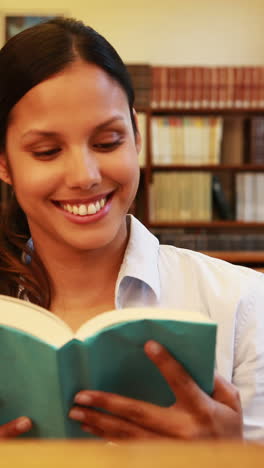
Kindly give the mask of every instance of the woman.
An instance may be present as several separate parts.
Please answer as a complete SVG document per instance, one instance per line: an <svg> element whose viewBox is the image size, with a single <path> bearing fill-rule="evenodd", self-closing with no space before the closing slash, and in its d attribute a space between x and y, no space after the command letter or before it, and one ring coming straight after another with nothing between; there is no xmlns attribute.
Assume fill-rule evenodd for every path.
<svg viewBox="0 0 264 468"><path fill-rule="evenodd" d="M218 322L217 369L226 379L216 374L212 398L203 393L183 368L157 342L146 342L145 351L169 384L178 401L169 408L161 408L151 404L101 392L82 391L77 394L69 416L79 422L84 430L108 439L133 438L172 438L190 440L202 438L242 438L243 423L245 436L254 439L262 437L264 430L263 397L263 325L262 304L264 298L261 275L246 268L236 267L193 252L159 245L157 241L135 218L126 215L136 193L139 177L137 157L140 147L140 139L133 103L133 92L125 66L113 47L95 31L74 20L56 19L20 33L8 42L0 52L0 68L6 72L0 76L0 178L12 186L13 198L2 227L0 293L25 298L45 307L68 323L75 330L88 319L106 310L131 306L159 306L199 310ZM31 429L31 421L23 416L0 427L1 437L13 437ZM243 421L239 392L241 396L244 413ZM109 412L96 411L98 407Z"/></svg>

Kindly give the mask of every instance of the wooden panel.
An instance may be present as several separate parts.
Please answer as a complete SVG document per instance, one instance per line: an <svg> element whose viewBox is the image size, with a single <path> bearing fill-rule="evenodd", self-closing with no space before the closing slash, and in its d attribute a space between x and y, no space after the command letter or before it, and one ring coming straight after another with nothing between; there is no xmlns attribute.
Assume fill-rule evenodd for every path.
<svg viewBox="0 0 264 468"><path fill-rule="evenodd" d="M124 443L119 446L113 445L108 445L104 442L74 441L10 441L1 443L1 467L37 468L68 468L73 467L84 468L158 468L162 467L171 468L192 468L196 466L206 468L231 468L235 467L244 468L263 468L264 452L264 447L260 445L238 443L208 442L185 443L181 442L129 443Z"/></svg>

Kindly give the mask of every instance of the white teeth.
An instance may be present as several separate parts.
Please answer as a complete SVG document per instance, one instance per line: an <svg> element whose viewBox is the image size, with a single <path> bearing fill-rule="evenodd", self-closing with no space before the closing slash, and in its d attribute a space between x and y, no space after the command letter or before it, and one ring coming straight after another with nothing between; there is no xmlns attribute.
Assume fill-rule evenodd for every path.
<svg viewBox="0 0 264 468"><path fill-rule="evenodd" d="M78 214L82 216L86 215L87 214L87 210L86 205L83 204L79 206Z"/></svg>
<svg viewBox="0 0 264 468"><path fill-rule="evenodd" d="M94 203L76 205L65 204L61 205L65 211L67 211L76 215L82 216L95 214L99 211L105 206L106 200L105 198L100 199L102 200L98 200Z"/></svg>
<svg viewBox="0 0 264 468"><path fill-rule="evenodd" d="M95 214L96 212L96 208L94 203L90 203L88 206L88 210L87 214L92 215L90 214Z"/></svg>

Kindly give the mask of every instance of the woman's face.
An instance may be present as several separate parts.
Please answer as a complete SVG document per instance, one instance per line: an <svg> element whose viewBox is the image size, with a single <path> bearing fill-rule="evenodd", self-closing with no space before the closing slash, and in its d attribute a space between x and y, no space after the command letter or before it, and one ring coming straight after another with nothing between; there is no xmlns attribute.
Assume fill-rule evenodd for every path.
<svg viewBox="0 0 264 468"><path fill-rule="evenodd" d="M26 214L33 239L37 241L38 245L50 246L62 243L76 249L95 249L124 240L125 232L125 216L134 198L138 186L139 174L137 155L139 148L139 138L134 136L127 99L123 89L101 69L94 65L81 62L76 62L60 73L32 88L13 108L10 117L10 123L7 131L5 160L2 156L2 178L13 185L19 203ZM3 171L6 158L8 162L7 172Z"/></svg>

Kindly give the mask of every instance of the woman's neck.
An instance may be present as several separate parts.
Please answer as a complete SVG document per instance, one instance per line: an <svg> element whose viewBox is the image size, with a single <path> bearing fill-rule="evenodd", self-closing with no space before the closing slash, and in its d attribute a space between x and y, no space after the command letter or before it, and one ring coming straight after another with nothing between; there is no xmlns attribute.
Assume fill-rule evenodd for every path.
<svg viewBox="0 0 264 468"><path fill-rule="evenodd" d="M41 246L34 242L35 247L51 279L51 289L52 293L51 302L51 311L55 312L60 310L69 311L86 309L85 310L105 307L114 306L114 300L115 286L118 275L123 259L128 240L129 234L127 228L119 239L119 242L115 242L102 248L84 251L78 251L73 249L69 249L56 245L54 249L49 249L46 244L43 250Z"/></svg>

